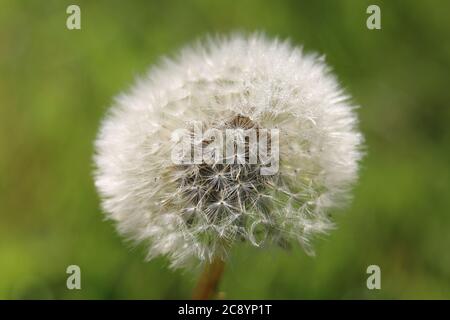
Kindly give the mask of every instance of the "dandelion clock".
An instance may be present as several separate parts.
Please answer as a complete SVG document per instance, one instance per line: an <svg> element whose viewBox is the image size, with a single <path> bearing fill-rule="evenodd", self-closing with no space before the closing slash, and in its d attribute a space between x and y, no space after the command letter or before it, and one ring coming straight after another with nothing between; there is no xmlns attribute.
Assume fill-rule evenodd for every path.
<svg viewBox="0 0 450 320"><path fill-rule="evenodd" d="M298 243L309 254L313 253L312 240L315 236L327 233L333 226L329 213L330 209L340 206L349 197L349 189L356 180L362 137L357 128L357 118L352 105L321 56L306 54L289 43L266 38L263 34L209 39L184 49L173 59L166 59L154 67L129 90L119 95L103 121L95 145L95 181L106 216L115 222L119 233L129 239L148 244L148 258L165 255L173 268L206 264L195 295L198 299L212 296L226 259L235 243L245 242L257 248L273 245L288 247Z"/></svg>

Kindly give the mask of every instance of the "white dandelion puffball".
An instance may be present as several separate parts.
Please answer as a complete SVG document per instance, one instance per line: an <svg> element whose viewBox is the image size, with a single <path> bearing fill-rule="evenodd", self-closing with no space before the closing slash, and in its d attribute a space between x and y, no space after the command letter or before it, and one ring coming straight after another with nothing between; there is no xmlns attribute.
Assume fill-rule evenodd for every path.
<svg viewBox="0 0 450 320"><path fill-rule="evenodd" d="M296 242L301 244L307 253L312 253L311 240L314 236L325 233L332 227L329 210L342 204L348 197L350 187L357 177L362 137L357 128L357 118L354 108L325 63L323 57L306 53L286 42L267 39L264 35L235 36L211 39L182 50L175 60L166 59L137 82L131 90L120 95L103 122L95 146L95 180L106 216L116 222L119 233L137 242L147 242L149 249L148 258L166 255L175 269L200 261L210 262L217 258L224 260L231 245L241 240L259 248L271 243L286 247ZM223 153L218 142L223 142Z"/></svg>

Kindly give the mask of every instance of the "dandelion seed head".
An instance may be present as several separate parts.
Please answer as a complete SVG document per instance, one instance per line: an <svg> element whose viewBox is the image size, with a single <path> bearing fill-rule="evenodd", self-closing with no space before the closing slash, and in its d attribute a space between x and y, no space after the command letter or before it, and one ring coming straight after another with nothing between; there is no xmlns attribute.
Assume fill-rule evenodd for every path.
<svg viewBox="0 0 450 320"><path fill-rule="evenodd" d="M269 39L261 34L247 36L235 35L225 38L210 39L182 50L178 57L165 61L152 69L127 92L119 95L103 122L96 141L96 162L95 182L102 199L102 205L107 217L116 222L119 233L135 241L148 243L148 258L163 255L170 259L172 268L182 267L198 261L211 261L217 257L225 259L233 243L243 241L257 247L273 244L285 247L297 242L309 253L313 253L311 241L316 236L325 233L334 226L328 214L330 210L341 205L349 197L349 189L356 179L361 152L362 137L357 128L357 118L352 105L325 63L323 57L306 53L287 42ZM195 121L200 123L203 129L213 129L223 133L231 129L237 132L253 129L259 139L266 130L279 129L279 168L274 174L261 175L261 168L267 166L269 160L254 154L244 136L236 136L244 142L244 148L234 150L229 156L229 162L203 161L196 163L176 164L171 160L174 144L184 135L174 135L177 129L184 128L191 137L191 151L204 150L214 139L194 136L190 125ZM267 137L270 152L271 141L274 137L269 133ZM246 163L253 156L257 163Z"/></svg>

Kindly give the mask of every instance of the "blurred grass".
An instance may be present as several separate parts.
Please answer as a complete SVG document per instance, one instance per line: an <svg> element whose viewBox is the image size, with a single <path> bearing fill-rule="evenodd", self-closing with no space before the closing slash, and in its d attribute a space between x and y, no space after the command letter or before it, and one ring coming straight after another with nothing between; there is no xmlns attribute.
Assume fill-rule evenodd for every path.
<svg viewBox="0 0 450 320"><path fill-rule="evenodd" d="M132 250L117 236L111 223L103 221L92 179L92 145L101 119L114 95L131 84L136 74L141 74L162 55L171 54L185 44L207 33L262 30L273 36L287 37L306 49L324 53L343 84L362 107L358 112L368 148L352 205L335 215L339 228L317 243L317 258L307 257L298 247L288 253L277 249L259 250L240 245L233 251L221 288L228 298L450 298L450 147L450 92L448 88L450 77L450 2L440 1L242 1L143 1L134 3L121 1L75 1L81 7L82 31L70 31L65 28L66 8L73 1L28 1L0 0L0 298L90 298L187 298L194 284L195 272L169 271L164 258L144 263L145 250L142 246ZM379 4L382 12L382 31L370 31L365 26L367 5ZM78 264L82 271L82 291L66 290L66 266ZM366 290L366 266L378 264L382 271L382 291Z"/></svg>

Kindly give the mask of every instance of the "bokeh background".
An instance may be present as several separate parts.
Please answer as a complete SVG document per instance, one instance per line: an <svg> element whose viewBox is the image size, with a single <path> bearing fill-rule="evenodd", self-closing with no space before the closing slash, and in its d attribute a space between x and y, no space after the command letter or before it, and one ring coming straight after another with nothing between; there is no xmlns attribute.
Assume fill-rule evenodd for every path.
<svg viewBox="0 0 450 320"><path fill-rule="evenodd" d="M104 221L92 179L93 142L101 119L116 94L131 85L135 76L143 73L163 55L170 55L189 42L207 34L234 31L264 31L269 35L290 39L307 50L323 53L345 87L361 107L358 111L367 146L367 155L362 164L360 180L354 190L354 200L348 208L334 212L338 229L316 242L317 257L306 256L298 246L289 252L274 248L261 251L241 244L234 248L220 287L226 298L367 299L450 298L450 1L333 1L233 1L192 0L188 1L30 1L0 0L0 299L77 299L146 299L189 298L199 270L170 271L164 257L145 263L145 248L124 243L116 233L111 222ZM82 273L82 290L66 289L66 267L72 264L80 265ZM382 274L382 290L366 289L366 267L372 264L380 265ZM81 7L81 30L66 30L66 7L74 2ZM368 30L366 8L370 3L381 6L382 30Z"/></svg>

